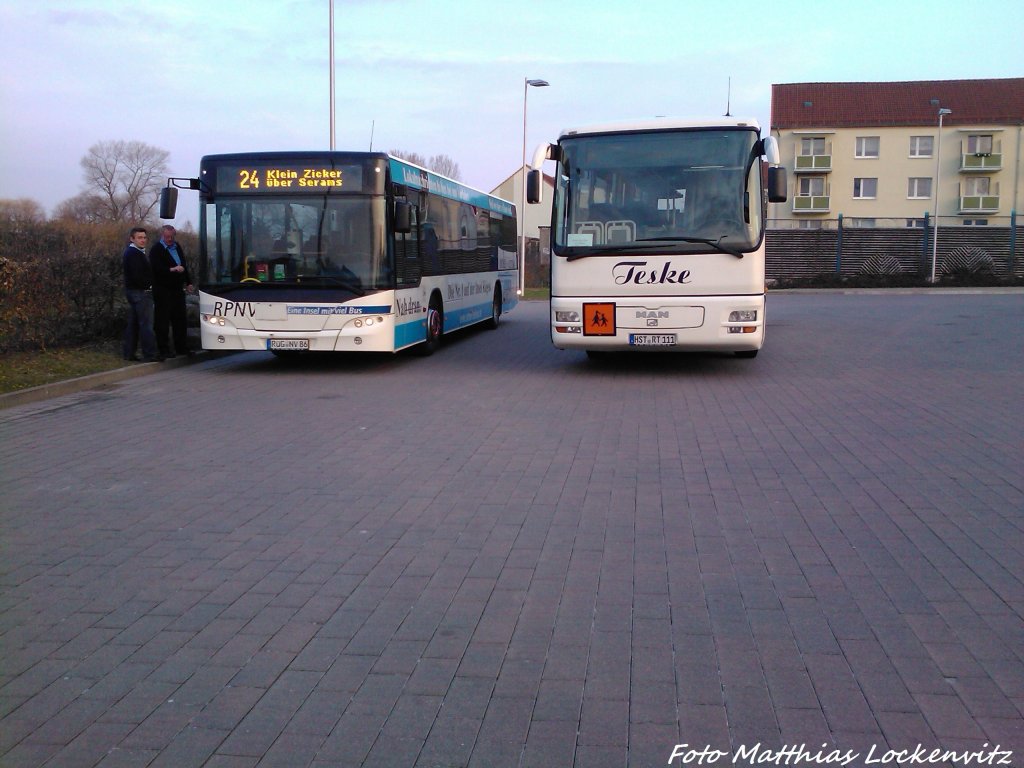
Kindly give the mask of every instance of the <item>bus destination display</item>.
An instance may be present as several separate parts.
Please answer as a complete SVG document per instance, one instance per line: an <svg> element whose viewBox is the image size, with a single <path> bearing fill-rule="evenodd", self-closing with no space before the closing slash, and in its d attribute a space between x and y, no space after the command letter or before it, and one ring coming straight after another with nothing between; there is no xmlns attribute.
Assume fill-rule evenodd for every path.
<svg viewBox="0 0 1024 768"><path fill-rule="evenodd" d="M305 164L283 164L271 166L222 166L217 169L217 189L222 192L320 192L332 190L359 191L362 185L362 167L357 165L340 166Z"/></svg>

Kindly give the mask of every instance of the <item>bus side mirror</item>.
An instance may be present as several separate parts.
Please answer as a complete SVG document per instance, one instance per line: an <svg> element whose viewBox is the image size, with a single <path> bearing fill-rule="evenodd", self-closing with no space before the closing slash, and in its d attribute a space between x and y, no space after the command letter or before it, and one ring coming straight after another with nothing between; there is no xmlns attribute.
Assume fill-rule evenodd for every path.
<svg viewBox="0 0 1024 768"><path fill-rule="evenodd" d="M168 186L161 189L159 208L159 217L162 219L171 219L175 218L178 192L176 188Z"/></svg>
<svg viewBox="0 0 1024 768"><path fill-rule="evenodd" d="M767 173L767 183L768 201L772 203L779 203L786 202L788 193L787 186L787 178L786 169L782 167L769 167Z"/></svg>
<svg viewBox="0 0 1024 768"><path fill-rule="evenodd" d="M527 188L526 192L527 202L531 204L542 203L542 174L540 170L531 170L527 175Z"/></svg>
<svg viewBox="0 0 1024 768"><path fill-rule="evenodd" d="M410 233L412 229L411 222L411 205L405 201L396 201L394 215L394 231L399 234L406 234Z"/></svg>

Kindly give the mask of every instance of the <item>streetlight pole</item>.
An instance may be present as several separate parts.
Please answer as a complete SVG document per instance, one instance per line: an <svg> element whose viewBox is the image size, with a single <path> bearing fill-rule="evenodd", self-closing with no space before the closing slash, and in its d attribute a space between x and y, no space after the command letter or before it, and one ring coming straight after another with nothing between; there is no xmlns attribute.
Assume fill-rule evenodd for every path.
<svg viewBox="0 0 1024 768"><path fill-rule="evenodd" d="M952 114L952 110L941 107L938 111L938 134L935 151L936 157L936 165L934 199L934 207L933 248L931 271L931 282L933 285L936 281L937 255L937 245L939 229L939 217L938 213L941 165L941 148L942 126L944 116Z"/></svg>
<svg viewBox="0 0 1024 768"><path fill-rule="evenodd" d="M329 79L329 86L330 92L329 99L330 117L329 121L330 125L330 150L335 151L335 140L336 135L335 126L335 77L334 32L334 0L329 0L329 66L330 70Z"/></svg>
<svg viewBox="0 0 1024 768"><path fill-rule="evenodd" d="M523 115L523 135L521 177L521 201L519 216L521 228L520 243L520 277L519 296L525 295L526 247L526 155L527 133L527 96L529 87L544 87L549 86L548 82L542 79L527 79L524 82Z"/></svg>

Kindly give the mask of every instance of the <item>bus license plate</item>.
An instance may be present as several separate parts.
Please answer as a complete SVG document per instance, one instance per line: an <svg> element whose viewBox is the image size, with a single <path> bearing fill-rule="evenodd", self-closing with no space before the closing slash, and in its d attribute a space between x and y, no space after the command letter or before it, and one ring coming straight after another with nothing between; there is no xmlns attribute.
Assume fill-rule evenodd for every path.
<svg viewBox="0 0 1024 768"><path fill-rule="evenodd" d="M629 339L630 345L639 346L672 346L676 344L676 334L630 334Z"/></svg>
<svg viewBox="0 0 1024 768"><path fill-rule="evenodd" d="M268 350L297 351L308 351L309 347L309 339L268 339Z"/></svg>

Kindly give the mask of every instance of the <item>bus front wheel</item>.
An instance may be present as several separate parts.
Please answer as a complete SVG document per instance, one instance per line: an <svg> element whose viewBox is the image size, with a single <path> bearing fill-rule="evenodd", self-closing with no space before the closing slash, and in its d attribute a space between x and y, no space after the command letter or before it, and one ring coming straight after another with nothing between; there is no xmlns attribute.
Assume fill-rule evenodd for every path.
<svg viewBox="0 0 1024 768"><path fill-rule="evenodd" d="M492 314L486 326L491 329L495 329L499 326L502 307L502 296L500 287L495 286L492 302Z"/></svg>
<svg viewBox="0 0 1024 768"><path fill-rule="evenodd" d="M434 353L440 346L443 333L443 310L439 302L436 298L432 299L428 309L426 321L426 334L424 343L420 345L420 351L423 356L428 356Z"/></svg>

